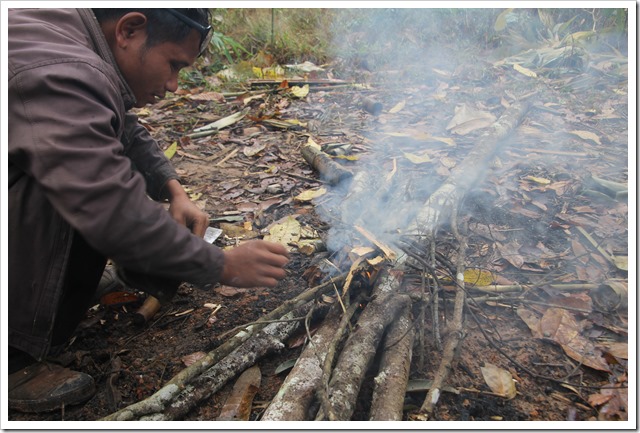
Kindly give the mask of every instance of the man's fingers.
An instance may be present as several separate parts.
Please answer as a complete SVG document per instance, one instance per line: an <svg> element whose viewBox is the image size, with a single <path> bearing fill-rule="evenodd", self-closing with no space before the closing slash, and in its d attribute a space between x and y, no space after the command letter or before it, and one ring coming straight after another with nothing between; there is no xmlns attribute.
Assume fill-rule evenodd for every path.
<svg viewBox="0 0 640 433"><path fill-rule="evenodd" d="M193 221L191 229L193 234L200 237L204 237L206 230L208 226L208 219L198 219L194 221Z"/></svg>
<svg viewBox="0 0 640 433"><path fill-rule="evenodd" d="M289 253L287 249L281 244L267 241L263 241L263 243L266 247L267 249L273 253L280 255L282 255L288 258L289 257Z"/></svg>

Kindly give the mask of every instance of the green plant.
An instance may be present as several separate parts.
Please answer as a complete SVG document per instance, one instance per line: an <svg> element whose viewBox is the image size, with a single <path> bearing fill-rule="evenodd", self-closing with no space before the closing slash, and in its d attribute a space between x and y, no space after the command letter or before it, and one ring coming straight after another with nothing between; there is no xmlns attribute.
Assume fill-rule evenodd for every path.
<svg viewBox="0 0 640 433"><path fill-rule="evenodd" d="M241 44L231 37L216 31L214 31L210 44L208 48L210 54L215 54L224 55L228 62L231 63L241 58L242 53L250 55L250 52L245 49ZM235 59L231 56L235 54Z"/></svg>

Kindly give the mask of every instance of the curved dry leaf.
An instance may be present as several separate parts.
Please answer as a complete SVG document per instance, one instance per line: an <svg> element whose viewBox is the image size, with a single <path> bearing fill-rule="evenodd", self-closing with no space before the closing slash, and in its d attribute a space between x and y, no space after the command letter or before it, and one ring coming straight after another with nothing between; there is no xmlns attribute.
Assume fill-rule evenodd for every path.
<svg viewBox="0 0 640 433"><path fill-rule="evenodd" d="M225 98L223 94L218 92L204 92L202 93L189 95L188 98L195 101L214 101L220 103L224 103L226 102Z"/></svg>
<svg viewBox="0 0 640 433"><path fill-rule="evenodd" d="M407 102L403 100L397 104L389 110L389 113L396 113L402 110L404 107L406 103Z"/></svg>
<svg viewBox="0 0 640 433"><path fill-rule="evenodd" d="M299 98L303 98L307 96L309 92L309 86L310 85L306 84L302 87L298 86L292 86L290 90L290 91L295 97Z"/></svg>
<svg viewBox="0 0 640 433"><path fill-rule="evenodd" d="M611 342L607 343L603 343L599 344L599 347L603 348L605 352L606 352L618 358L624 359L628 359L628 343L624 342Z"/></svg>
<svg viewBox="0 0 640 433"><path fill-rule="evenodd" d="M411 162L415 164L420 164L430 162L431 160L427 152L423 152L420 154L416 154L412 153L404 152L404 156Z"/></svg>
<svg viewBox="0 0 640 433"><path fill-rule="evenodd" d="M496 117L492 114L490 112L478 110L469 106L468 104L463 104L456 107L454 116L445 129L454 134L465 135L474 130L484 128L490 126L496 121Z"/></svg>
<svg viewBox="0 0 640 433"><path fill-rule="evenodd" d="M327 189L323 187L315 188L304 191L296 196L295 195L294 200L304 202L311 201L317 198L322 196L327 193Z"/></svg>
<svg viewBox="0 0 640 433"><path fill-rule="evenodd" d="M599 136L593 133L588 131L575 130L573 131L569 131L570 134L575 135L584 140L589 141L589 140L594 142L599 145L601 145L601 142Z"/></svg>
<svg viewBox="0 0 640 433"><path fill-rule="evenodd" d="M229 397L222 408L219 416L216 420L220 421L248 421L251 413L252 404L254 397L259 389L261 384L261 372L258 366L254 366L244 371L238 378Z"/></svg>
<svg viewBox="0 0 640 433"><path fill-rule="evenodd" d="M263 143L257 143L251 146L244 147L243 152L245 156L250 157L254 156L261 152L261 151L265 149L266 145Z"/></svg>
<svg viewBox="0 0 640 433"><path fill-rule="evenodd" d="M603 371L610 371L609 367L600 350L598 350L592 342L580 334L582 328L576 320L573 314L563 309L555 308L549 308L545 313L540 321L540 329L543 338L547 338L559 344L567 355L573 359L589 367Z"/></svg>
<svg viewBox="0 0 640 433"><path fill-rule="evenodd" d="M508 399L514 398L517 394L514 380L510 372L494 365L490 363L485 362L485 366L480 368L484 379L493 392L502 396Z"/></svg>
<svg viewBox="0 0 640 433"><path fill-rule="evenodd" d="M524 321L531 331L533 336L537 338L541 338L542 336L540 329L540 320L535 313L531 312L531 311L524 308L517 308L516 312L520 318Z"/></svg>
<svg viewBox="0 0 640 433"><path fill-rule="evenodd" d="M507 24L507 16L511 13L513 9L511 8L507 8L509 9L506 9L498 15L494 24L494 30L499 32L505 29Z"/></svg>

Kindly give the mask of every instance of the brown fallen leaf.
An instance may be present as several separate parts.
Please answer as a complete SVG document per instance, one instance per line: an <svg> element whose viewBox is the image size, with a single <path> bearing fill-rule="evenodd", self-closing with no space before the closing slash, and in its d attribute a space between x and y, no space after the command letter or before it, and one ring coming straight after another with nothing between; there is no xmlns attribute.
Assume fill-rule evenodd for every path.
<svg viewBox="0 0 640 433"><path fill-rule="evenodd" d="M258 366L253 366L243 372L237 380L229 397L221 410L218 421L248 421L250 416L253 399L260 387L261 381L261 373Z"/></svg>
<svg viewBox="0 0 640 433"><path fill-rule="evenodd" d="M583 264L587 264L589 261L589 255L587 250L578 239L572 239L571 242L572 249L574 254L578 260L582 262Z"/></svg>
<svg viewBox="0 0 640 433"><path fill-rule="evenodd" d="M496 242L496 246L502 257L518 269L522 267L524 263L524 259L519 250L521 246L514 242L510 242L505 244Z"/></svg>
<svg viewBox="0 0 640 433"><path fill-rule="evenodd" d="M543 338L549 339L559 344L567 355L573 359L589 367L603 371L611 371L600 350L588 339L581 335L582 328L578 323L573 314L566 310L557 308L549 308L544 314L540 322L540 331Z"/></svg>
<svg viewBox="0 0 640 433"><path fill-rule="evenodd" d="M485 362L485 366L480 368L484 379L493 392L502 396L508 399L511 399L515 397L517 393L514 380L510 372L494 365L490 363Z"/></svg>
<svg viewBox="0 0 640 433"><path fill-rule="evenodd" d="M527 309L523 308L518 308L516 311L518 315L525 323L529 327L531 331L533 336L537 338L541 338L542 336L541 332L539 327L540 319L536 314Z"/></svg>
<svg viewBox="0 0 640 433"><path fill-rule="evenodd" d="M585 293L576 293L568 295L552 297L548 302L552 305L560 306L582 310L585 312L591 312L593 307L593 301L591 297Z"/></svg>
<svg viewBox="0 0 640 433"><path fill-rule="evenodd" d="M598 348L602 348L605 352L610 354L618 358L624 359L628 359L628 343L624 342L608 342L606 343L600 343Z"/></svg>
<svg viewBox="0 0 640 433"><path fill-rule="evenodd" d="M600 406L598 417L598 420L605 421L628 420L628 393L626 388L609 388L607 389L602 389L600 393L591 395L588 399L589 403L596 407Z"/></svg>

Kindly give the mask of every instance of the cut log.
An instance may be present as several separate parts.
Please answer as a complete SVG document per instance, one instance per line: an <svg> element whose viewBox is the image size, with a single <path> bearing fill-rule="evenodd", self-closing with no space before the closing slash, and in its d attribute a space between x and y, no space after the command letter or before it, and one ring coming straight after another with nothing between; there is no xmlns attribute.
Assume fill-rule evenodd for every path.
<svg viewBox="0 0 640 433"><path fill-rule="evenodd" d="M411 317L410 307L406 306L402 311L399 317L390 325L383 344L383 349L379 372L374 381L373 400L370 411L370 421L401 421L403 416L404 399L406 392L410 370L415 332Z"/></svg>
<svg viewBox="0 0 640 433"><path fill-rule="evenodd" d="M529 109L531 104L526 100L514 104L506 110L504 114L485 132L478 138L478 143L465 158L462 163L455 167L449 177L429 198L416 217L414 221L405 231L408 235L417 235L430 233L438 224L438 222L449 217L454 206L457 206L461 198L475 185L482 181L490 161L501 148L506 139L519 124Z"/></svg>
<svg viewBox="0 0 640 433"><path fill-rule="evenodd" d="M225 358L200 375L181 391L172 401L163 412L141 417L140 420L176 420L181 419L201 402L223 387L227 382L235 377L241 372L254 365L256 361L269 354L285 347L284 341L292 335L301 325L299 321L283 322L269 324L257 334L249 339ZM283 319L291 319L307 313L314 303L310 302L284 316Z"/></svg>
<svg viewBox="0 0 640 433"><path fill-rule="evenodd" d="M357 329L353 332L345 344L334 369L332 377L329 383L329 398L332 410L336 420L350 420L355 408L355 403L364 378L372 363L385 329L395 318L400 310L410 304L410 298L406 295L397 293L402 277L401 273L384 269L377 278L373 294L373 299L366 307L358 321ZM321 408L315 420L324 420L327 416Z"/></svg>
<svg viewBox="0 0 640 433"><path fill-rule="evenodd" d="M337 185L343 181L352 177L353 173L336 162L328 155L323 152L316 146L307 145L301 148L302 155L309 165L319 172L320 179L331 185Z"/></svg>
<svg viewBox="0 0 640 433"><path fill-rule="evenodd" d="M298 359L295 365L283 383L278 392L265 411L261 419L263 421L301 421L312 420L317 410L317 404L314 409L316 391L321 384L323 368L325 357L338 331L342 310L337 302L308 345Z"/></svg>
<svg viewBox="0 0 640 433"><path fill-rule="evenodd" d="M166 385L149 397L117 411L101 419L105 421L119 421L136 420L145 415L162 412L167 405L192 381L225 357L242 344L250 337L268 325L268 321L280 318L292 310L323 294L333 290L333 285L343 281L347 274L342 274L323 283L308 289L293 299L286 301L280 306L263 317L256 323L245 327L216 349L210 352L202 359L176 374Z"/></svg>

